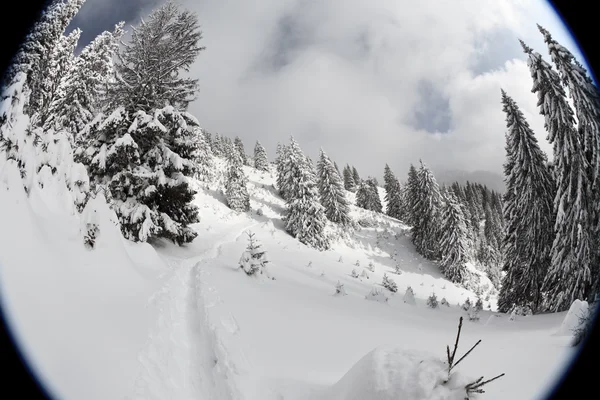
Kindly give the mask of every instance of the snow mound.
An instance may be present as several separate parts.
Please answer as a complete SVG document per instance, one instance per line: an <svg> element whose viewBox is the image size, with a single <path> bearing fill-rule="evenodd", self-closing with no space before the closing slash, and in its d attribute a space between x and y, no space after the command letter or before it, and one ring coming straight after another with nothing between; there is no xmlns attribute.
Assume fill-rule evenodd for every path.
<svg viewBox="0 0 600 400"><path fill-rule="evenodd" d="M447 365L440 359L424 352L413 351L387 346L382 346L371 351L360 360L335 384L328 390L322 398L330 400L395 400L399 399L422 400L463 400L467 394L464 386L470 382L453 373L452 378L446 384L447 376Z"/></svg>
<svg viewBox="0 0 600 400"><path fill-rule="evenodd" d="M581 323L580 319L586 315L588 311L588 303L585 301L575 300L572 304L563 321L555 335L560 336L568 336L573 335L574 331L579 327Z"/></svg>

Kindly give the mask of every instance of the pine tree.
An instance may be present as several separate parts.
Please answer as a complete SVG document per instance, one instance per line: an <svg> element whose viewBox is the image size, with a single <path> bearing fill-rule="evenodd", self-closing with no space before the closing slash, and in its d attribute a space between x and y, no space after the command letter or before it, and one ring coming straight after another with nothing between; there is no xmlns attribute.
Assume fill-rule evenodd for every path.
<svg viewBox="0 0 600 400"><path fill-rule="evenodd" d="M287 200L287 196L286 192L287 186L286 172L289 166L290 166L289 161L289 147L285 145L278 144L277 151L276 161L277 179L277 188L281 197L285 200Z"/></svg>
<svg viewBox="0 0 600 400"><path fill-rule="evenodd" d="M249 165L248 160L248 158L245 151L243 143L240 137L236 136L234 140L234 144L235 148L240 155L243 165Z"/></svg>
<svg viewBox="0 0 600 400"><path fill-rule="evenodd" d="M176 139L176 142L172 144L172 148L177 152L195 162L195 166L193 176L198 180L207 182L212 180L214 177L214 157L208 140L204 131L196 125L194 129L193 127L194 136L189 138L193 143L188 142L185 137ZM186 149L193 150L189 153L186 153ZM192 116L188 114L188 118L192 119Z"/></svg>
<svg viewBox="0 0 600 400"><path fill-rule="evenodd" d="M382 212L382 207L378 192L374 182L372 178L368 178L367 180L362 181L356 193L356 205L367 210L378 212Z"/></svg>
<svg viewBox="0 0 600 400"><path fill-rule="evenodd" d="M109 110L121 106L128 112L142 110L146 112L162 108L167 104L183 111L194 98L198 86L197 79L182 77L182 72L187 72L199 54L205 47L198 44L202 37L197 15L187 10L180 10L174 2L170 1L152 12L147 20L142 20L139 26L133 28L131 43L125 45L124 50L118 54L118 60L115 66L117 77L111 84L107 93Z"/></svg>
<svg viewBox="0 0 600 400"><path fill-rule="evenodd" d="M241 269L249 276L254 276L266 273L266 267L269 262L266 257L266 251L263 250L262 246L255 238L255 234L249 231L247 232L248 238L248 244L246 250L241 256L239 264Z"/></svg>
<svg viewBox="0 0 600 400"><path fill-rule="evenodd" d="M325 214L330 221L344 225L350 223L350 214L349 204L346 198L344 188L340 177L331 161L321 148L319 163L317 164L318 174L318 186L321 202L325 210Z"/></svg>
<svg viewBox="0 0 600 400"><path fill-rule="evenodd" d="M412 240L418 252L425 257L429 259L436 259L439 255L439 244L438 240L439 230L439 212L441 204L441 197L438 185L433 174L421 160L421 166L417 176L418 184L413 212L414 223L412 231Z"/></svg>
<svg viewBox="0 0 600 400"><path fill-rule="evenodd" d="M407 182L405 186L405 192L403 202L405 204L406 212L406 221L409 225L414 226L416 219L416 210L418 198L419 191L418 190L419 183L417 171L415 167L411 164L409 168L408 177Z"/></svg>
<svg viewBox="0 0 600 400"><path fill-rule="evenodd" d="M386 214L391 217L398 219L402 218L401 190L399 182L387 164L386 163L384 173L384 188L386 192L385 198L386 204Z"/></svg>
<svg viewBox="0 0 600 400"><path fill-rule="evenodd" d="M334 166L337 173L340 178L342 177L340 170L336 162L334 160Z"/></svg>
<svg viewBox="0 0 600 400"><path fill-rule="evenodd" d="M73 136L81 132L86 124L92 121L93 117L101 110L101 103L103 91L113 71L113 64L112 60L118 49L119 42L124 33L123 27L124 23L122 22L116 25L113 32L104 32L97 37L87 46L81 52L74 60L68 72L60 81L56 98L50 106L50 113L47 123L57 127L66 128Z"/></svg>
<svg viewBox="0 0 600 400"><path fill-rule="evenodd" d="M269 164L265 148L261 145L258 140L255 145L254 152L254 161L255 165L254 166L257 170L262 171L269 172Z"/></svg>
<svg viewBox="0 0 600 400"><path fill-rule="evenodd" d="M284 183L286 198L285 230L304 244L320 250L327 250L330 245L329 240L325 234L326 219L324 207L319 203L319 195L316 183L310 170L310 166L299 146L292 137L290 142L288 154L285 161Z"/></svg>
<svg viewBox="0 0 600 400"><path fill-rule="evenodd" d="M447 191L442 213L442 223L440 247L440 251L442 258L440 268L446 278L455 283L463 283L467 276L466 262L467 260L467 232L462 211L455 196L451 193Z"/></svg>
<svg viewBox="0 0 600 400"><path fill-rule="evenodd" d="M550 55L559 72L564 84L568 89L574 106L578 132L588 165L587 175L590 183L588 204L591 212L588 216L591 220L594 241L591 247L592 255L591 282L596 283L587 294L591 302L594 298L596 293L600 293L600 91L584 68L566 48L557 43L545 29L538 25L540 32L544 35L545 41L548 45Z"/></svg>
<svg viewBox="0 0 600 400"><path fill-rule="evenodd" d="M247 189L247 178L244 173L241 155L236 151L229 160L229 164L225 184L225 196L227 201L227 205L233 210L239 212L244 212L250 209L249 195Z"/></svg>
<svg viewBox="0 0 600 400"><path fill-rule="evenodd" d="M550 173L546 166L547 160L539 146L533 132L515 102L502 90L503 110L506 114L507 128L507 162L505 166L505 174L506 188L508 195L505 202L505 218L507 222L506 236L504 240L505 253L503 270L507 272L502 284L499 300L499 310L506 313L514 303L522 306L529 305L536 311L541 304L542 298L541 288L550 263L550 252L552 247L554 218L553 201L555 186ZM492 218L488 203L486 207L486 217Z"/></svg>
<svg viewBox="0 0 600 400"><path fill-rule="evenodd" d="M223 157L227 160L233 159L232 158L236 155L234 154L239 154L238 150L236 149L234 144L230 137L224 136L222 136L223 150Z"/></svg>
<svg viewBox="0 0 600 400"><path fill-rule="evenodd" d="M554 212L556 220L554 226L555 236L551 252L551 266L545 278L542 290L547 294L543 309L549 311L566 311L575 299L586 299L591 283L591 270L593 239L593 222L591 218L589 167L582 139L576 129L573 111L569 105L559 76L541 56L525 47L529 57L528 63L534 83L532 91L538 95L538 105L545 121L549 142L553 145L556 182L556 195L554 199Z"/></svg>
<svg viewBox="0 0 600 400"><path fill-rule="evenodd" d="M349 191L354 193L357 189L357 185L355 183L353 175L351 168L347 165L346 166L343 171L344 183L344 188Z"/></svg>
<svg viewBox="0 0 600 400"><path fill-rule="evenodd" d="M24 106L24 112L31 116L39 112L43 103L43 98L48 95L48 84L53 83L46 79L51 68L51 64L56 47L62 39L66 29L83 4L86 0L53 0L41 14L40 18L26 37L14 58L13 63L4 78L3 86L11 86L14 79L19 72L25 73L26 77L25 83L30 91Z"/></svg>
<svg viewBox="0 0 600 400"><path fill-rule="evenodd" d="M352 167L352 169L353 179L356 187L358 187L360 185L361 181L361 179L356 168L354 167Z"/></svg>
<svg viewBox="0 0 600 400"><path fill-rule="evenodd" d="M217 157L223 158L225 156L224 153L224 147L222 137L219 133L215 133L211 144L211 149L213 153L214 156Z"/></svg>
<svg viewBox="0 0 600 400"><path fill-rule="evenodd" d="M382 286L384 287L392 292L397 292L398 288L396 282L388 277L387 274L384 273L382 282Z"/></svg>

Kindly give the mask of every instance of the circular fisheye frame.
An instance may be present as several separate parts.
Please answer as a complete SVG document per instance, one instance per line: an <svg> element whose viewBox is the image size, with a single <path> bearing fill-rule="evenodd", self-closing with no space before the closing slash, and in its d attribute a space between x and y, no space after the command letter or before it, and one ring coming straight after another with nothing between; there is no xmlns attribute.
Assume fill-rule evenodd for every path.
<svg viewBox="0 0 600 400"><path fill-rule="evenodd" d="M490 400L562 398L567 380L580 374L580 361L588 357L600 296L600 96L588 61L561 15L546 1L421 0L325 1L197 2L189 0L49 0L22 40L2 78L0 106L0 309L15 361L49 399L382 400Z"/></svg>

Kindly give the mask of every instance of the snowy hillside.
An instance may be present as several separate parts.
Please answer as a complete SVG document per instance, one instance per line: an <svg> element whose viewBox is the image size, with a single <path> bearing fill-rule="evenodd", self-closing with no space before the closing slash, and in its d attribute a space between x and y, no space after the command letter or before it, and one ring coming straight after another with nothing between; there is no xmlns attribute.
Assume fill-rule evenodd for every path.
<svg viewBox="0 0 600 400"><path fill-rule="evenodd" d="M246 167L252 212L237 214L225 205L220 181L211 184L192 182L197 193L194 202L200 209L200 223L193 225L199 236L183 248L163 240L148 244L134 244L123 239L112 221L114 217L101 196L90 202L81 217L59 203L50 183L43 188L34 187L28 199L23 191L15 164L7 162L0 174L0 256L3 303L28 359L45 384L61 399L293 399L354 399L361 390L379 400L405 395L414 389L384 383L388 378L402 372L401 349L444 361L445 346L454 342L458 318L465 315L460 354L481 338L483 343L458 367L462 374L475 379L482 375L487 378L505 372L507 376L486 386L485 399L530 399L542 394L572 354L568 344L569 335L555 335L566 313L518 317L513 322L504 314L494 314L495 296L486 301L479 321L469 321L458 304L478 296L443 279L438 267L416 254L408 236L408 227L389 217L353 207L353 218L373 226L342 234L330 227L329 232L335 239L331 250L321 252L307 247L283 231L283 203L273 187L275 175ZM239 269L239 260L247 245L247 232L251 230L267 252L269 278L248 276ZM80 229L91 219L100 226L96 250L87 250L81 240ZM432 292L450 303L432 310L425 303ZM397 283L398 291L394 294L380 285L385 274ZM375 287L389 300L382 302L365 299ZM415 305L402 301L408 285L415 291ZM334 296L338 282L344 285L346 296ZM350 376L364 376L364 380L341 378L352 369ZM356 363L376 348L371 358ZM219 159L217 167L222 172L225 166Z"/></svg>

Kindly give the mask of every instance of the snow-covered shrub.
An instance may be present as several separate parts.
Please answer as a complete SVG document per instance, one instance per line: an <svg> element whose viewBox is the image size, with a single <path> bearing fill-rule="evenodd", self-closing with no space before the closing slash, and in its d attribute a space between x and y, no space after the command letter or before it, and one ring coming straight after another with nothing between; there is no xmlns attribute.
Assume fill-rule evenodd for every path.
<svg viewBox="0 0 600 400"><path fill-rule="evenodd" d="M479 321L480 317L480 310L476 307L471 307L467 312L468 317L470 321Z"/></svg>
<svg viewBox="0 0 600 400"><path fill-rule="evenodd" d="M264 214L263 210L264 209L261 208L257 209L256 214L259 216L263 216Z"/></svg>
<svg viewBox="0 0 600 400"><path fill-rule="evenodd" d="M437 297L434 292L428 297L427 301L427 305L431 308L437 308L438 306L438 302Z"/></svg>
<svg viewBox="0 0 600 400"><path fill-rule="evenodd" d="M513 309L509 317L509 321L514 321L516 318L516 309Z"/></svg>
<svg viewBox="0 0 600 400"><path fill-rule="evenodd" d="M363 278L369 279L369 276L366 270L364 268L360 276Z"/></svg>
<svg viewBox="0 0 600 400"><path fill-rule="evenodd" d="M375 220L372 217L366 216L357 220L358 224L362 227L367 228L375 227L377 224Z"/></svg>
<svg viewBox="0 0 600 400"><path fill-rule="evenodd" d="M343 296L347 295L346 290L345 292L344 284L343 284L338 281L336 285L336 290L334 294L336 296Z"/></svg>
<svg viewBox="0 0 600 400"><path fill-rule="evenodd" d="M373 262L369 262L367 269L372 272L374 272L374 266Z"/></svg>
<svg viewBox="0 0 600 400"><path fill-rule="evenodd" d="M382 282L382 286L394 293L397 292L398 288L396 282L391 279L384 273Z"/></svg>
<svg viewBox="0 0 600 400"><path fill-rule="evenodd" d="M338 260L339 263L343 263L343 259L341 255Z"/></svg>
<svg viewBox="0 0 600 400"><path fill-rule="evenodd" d="M268 276L266 269L266 264L269 262L266 257L265 252L262 248L262 245L254 238L255 234L251 232L247 232L248 238L248 245L241 257L239 263L241 269L249 276L264 274Z"/></svg>
<svg viewBox="0 0 600 400"><path fill-rule="evenodd" d="M355 266L360 266L360 262L358 259L355 264Z"/></svg>
<svg viewBox="0 0 600 400"><path fill-rule="evenodd" d="M466 300L461 307L462 307L463 310L466 311L470 310L472 306L472 304L469 297Z"/></svg>
<svg viewBox="0 0 600 400"><path fill-rule="evenodd" d="M351 273L351 276L354 278L358 278L359 276L358 271L357 273L356 269L353 269Z"/></svg>
<svg viewBox="0 0 600 400"><path fill-rule="evenodd" d="M408 304L415 305L415 300L414 293L413 289L409 286L408 286L403 297L403 301Z"/></svg>
<svg viewBox="0 0 600 400"><path fill-rule="evenodd" d="M401 268L399 264L397 262L395 265L395 272L396 274L401 275L403 273Z"/></svg>
<svg viewBox="0 0 600 400"><path fill-rule="evenodd" d="M597 295L595 301L588 305L588 307L581 310L579 314L578 324L572 329L573 334L573 338L572 345L576 346L583 342L589 335L597 316L600 302L600 295Z"/></svg>
<svg viewBox="0 0 600 400"><path fill-rule="evenodd" d="M481 298L482 297L478 297L474 307L475 307L475 309L479 311L483 310L483 302Z"/></svg>
<svg viewBox="0 0 600 400"><path fill-rule="evenodd" d="M373 287L369 293L364 297L368 300L370 300L385 303L387 303L389 299L385 293L379 289L375 287Z"/></svg>
<svg viewBox="0 0 600 400"><path fill-rule="evenodd" d="M443 297L440 302L441 304L446 306L449 307L450 305L448 301L447 301L445 297Z"/></svg>
<svg viewBox="0 0 600 400"><path fill-rule="evenodd" d="M307 265L308 268L312 267L312 261L309 261L309 263Z"/></svg>
<svg viewBox="0 0 600 400"><path fill-rule="evenodd" d="M561 324L556 333L557 335L566 336L571 335L576 332L581 328L581 324L588 315L590 306L587 302L576 299L571 305Z"/></svg>

